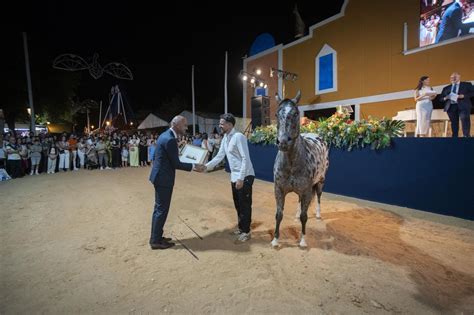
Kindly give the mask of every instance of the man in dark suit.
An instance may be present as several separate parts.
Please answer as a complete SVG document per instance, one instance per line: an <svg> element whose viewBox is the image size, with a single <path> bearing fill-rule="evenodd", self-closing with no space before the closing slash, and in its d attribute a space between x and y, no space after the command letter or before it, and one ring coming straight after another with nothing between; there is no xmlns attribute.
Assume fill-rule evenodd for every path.
<svg viewBox="0 0 474 315"><path fill-rule="evenodd" d="M468 32L469 27L472 27L472 23L468 24L462 24L463 11L462 7L466 4L467 0L457 0L448 7L442 16L438 32L436 38L435 43L438 43L448 39L457 37L460 30L462 35Z"/></svg>
<svg viewBox="0 0 474 315"><path fill-rule="evenodd" d="M149 179L153 183L155 190L155 204L152 219L152 225L150 241L150 245L152 249L166 249L175 245L171 240L171 238L163 237L163 230L169 211L175 178L175 173L176 169L188 171L193 170L203 172L203 166L198 164L182 163L179 159L177 137L184 135L187 129L187 122L185 117L181 116L175 116L171 123L171 128L166 131L158 138L154 155L153 165Z"/></svg>
<svg viewBox="0 0 474 315"><path fill-rule="evenodd" d="M445 105L444 110L448 115L451 121L452 137L458 137L459 125L459 119L461 119L463 133L464 137L470 137L470 116L472 105L470 98L474 95L474 86L469 82L461 82L460 79L461 78L460 74L455 72L450 76L451 85L444 87L440 95L440 99Z"/></svg>

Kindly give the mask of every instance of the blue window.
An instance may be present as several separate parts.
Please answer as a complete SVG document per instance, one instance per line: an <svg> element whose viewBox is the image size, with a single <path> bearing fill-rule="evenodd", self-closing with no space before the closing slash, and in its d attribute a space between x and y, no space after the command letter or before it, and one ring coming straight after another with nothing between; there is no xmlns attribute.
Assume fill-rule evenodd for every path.
<svg viewBox="0 0 474 315"><path fill-rule="evenodd" d="M332 48L329 45L325 44L319 52L315 59L315 95L333 92L337 92L337 52Z"/></svg>
<svg viewBox="0 0 474 315"><path fill-rule="evenodd" d="M333 53L326 55L319 58L319 90L324 90L333 88L334 84L333 83Z"/></svg>
<svg viewBox="0 0 474 315"><path fill-rule="evenodd" d="M266 90L265 88L257 87L255 91L255 95L258 96L266 96Z"/></svg>

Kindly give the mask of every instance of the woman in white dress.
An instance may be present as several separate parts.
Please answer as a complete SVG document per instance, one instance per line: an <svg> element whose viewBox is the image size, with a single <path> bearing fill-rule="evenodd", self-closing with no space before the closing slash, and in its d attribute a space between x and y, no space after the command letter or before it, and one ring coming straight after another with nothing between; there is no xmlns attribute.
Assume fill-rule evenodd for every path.
<svg viewBox="0 0 474 315"><path fill-rule="evenodd" d="M416 125L415 136L424 137L427 135L430 127L431 117L432 112L433 108L432 100L436 97L436 94L430 85L430 78L427 76L422 76L419 81L418 85L414 92L414 98L416 102L416 117L417 121Z"/></svg>
<svg viewBox="0 0 474 315"><path fill-rule="evenodd" d="M69 164L70 159L69 154L69 144L65 136L62 136L61 140L59 143L59 158L60 156L59 163L59 170L61 170L62 169L65 173L70 167L70 162Z"/></svg>
<svg viewBox="0 0 474 315"><path fill-rule="evenodd" d="M85 167L85 159L86 153L85 155L86 149L86 143L84 142L84 138L80 138L79 142L77 145L77 152L79 159L80 165L80 169L86 168Z"/></svg>
<svg viewBox="0 0 474 315"><path fill-rule="evenodd" d="M427 31L426 27L425 26L425 20L420 20L420 27L419 38L420 46L424 46L428 44L426 41Z"/></svg>
<svg viewBox="0 0 474 315"><path fill-rule="evenodd" d="M136 134L134 134L130 140L129 143L129 148L130 166L133 167L138 167L139 165L139 144L140 140L138 139Z"/></svg>

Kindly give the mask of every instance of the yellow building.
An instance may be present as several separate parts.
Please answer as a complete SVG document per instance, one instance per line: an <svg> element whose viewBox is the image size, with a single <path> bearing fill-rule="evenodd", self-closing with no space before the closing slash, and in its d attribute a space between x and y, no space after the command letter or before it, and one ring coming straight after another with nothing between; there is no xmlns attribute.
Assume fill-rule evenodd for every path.
<svg viewBox="0 0 474 315"><path fill-rule="evenodd" d="M317 111L334 108L339 105L352 105L355 110L355 119L366 119L369 115L377 117L395 117L398 111L416 108L412 93L422 75L428 75L431 79L431 84L437 92L441 92L442 87L448 85L450 74L455 71L461 74L461 80L474 82L474 33L423 47L419 47L420 2L416 0L384 1L362 0L345 0L340 13L310 27L308 35L286 45L281 44L244 60L244 71L252 72L256 69L263 69L262 79L269 83L267 93L270 97L270 114L273 119L277 105L274 96L276 92L285 97L294 97L299 89L302 94L300 106L301 115L310 117ZM255 90L251 87L245 87L243 94L243 116L250 118L250 102ZM270 68L275 68L297 74L299 78L295 81L270 76ZM321 76L323 72L330 75Z"/></svg>

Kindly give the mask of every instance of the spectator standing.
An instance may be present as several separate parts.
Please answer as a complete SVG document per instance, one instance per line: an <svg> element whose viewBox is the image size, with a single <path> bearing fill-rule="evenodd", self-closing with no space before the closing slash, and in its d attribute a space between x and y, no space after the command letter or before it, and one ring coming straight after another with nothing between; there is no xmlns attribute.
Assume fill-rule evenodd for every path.
<svg viewBox="0 0 474 315"><path fill-rule="evenodd" d="M66 136L62 136L61 141L60 141L58 146L59 152L59 169L62 169L65 173L69 168L69 159L70 161L69 154L69 144L66 140Z"/></svg>
<svg viewBox="0 0 474 315"><path fill-rule="evenodd" d="M122 161L122 167L127 167L128 165L128 160L129 154L127 145L123 144L125 145L122 145L121 157Z"/></svg>
<svg viewBox="0 0 474 315"><path fill-rule="evenodd" d="M48 163L47 174L54 174L55 172L57 161L58 154L58 150L55 145L51 145L53 146L49 149L48 159Z"/></svg>
<svg viewBox="0 0 474 315"><path fill-rule="evenodd" d="M71 135L68 141L70 156L70 162L72 159L72 165L73 165L72 169L75 171L77 171L78 170L76 162L77 152L77 140L75 135Z"/></svg>
<svg viewBox="0 0 474 315"><path fill-rule="evenodd" d="M102 138L99 138L99 142L96 145L96 149L98 154L99 160L100 170L104 170L106 168L107 164L107 157L106 146Z"/></svg>
<svg viewBox="0 0 474 315"><path fill-rule="evenodd" d="M30 148L31 169L30 175L39 175L39 167L41 159L42 147L40 143L38 138L34 138L34 141Z"/></svg>
<svg viewBox="0 0 474 315"><path fill-rule="evenodd" d="M17 143L17 139L13 137L10 137L9 141L6 146L7 158L7 173L12 177L10 178L15 178L22 177L23 175L21 167L20 147Z"/></svg>

